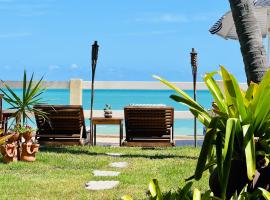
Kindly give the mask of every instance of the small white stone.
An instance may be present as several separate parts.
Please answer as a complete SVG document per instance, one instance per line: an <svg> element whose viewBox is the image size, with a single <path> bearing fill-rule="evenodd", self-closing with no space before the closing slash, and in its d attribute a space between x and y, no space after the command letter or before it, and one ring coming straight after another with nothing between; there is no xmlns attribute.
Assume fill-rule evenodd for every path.
<svg viewBox="0 0 270 200"><path fill-rule="evenodd" d="M120 172L112 171L108 171L94 170L93 172L94 176L117 176L121 173Z"/></svg>
<svg viewBox="0 0 270 200"><path fill-rule="evenodd" d="M126 162L114 162L109 165L111 167L119 168L123 168L127 167L128 163Z"/></svg>
<svg viewBox="0 0 270 200"><path fill-rule="evenodd" d="M103 190L112 189L118 185L119 183L119 181L90 181L84 185L87 186L84 188L91 190Z"/></svg>
<svg viewBox="0 0 270 200"><path fill-rule="evenodd" d="M118 153L107 153L105 154L113 157L119 157L123 155L124 154Z"/></svg>

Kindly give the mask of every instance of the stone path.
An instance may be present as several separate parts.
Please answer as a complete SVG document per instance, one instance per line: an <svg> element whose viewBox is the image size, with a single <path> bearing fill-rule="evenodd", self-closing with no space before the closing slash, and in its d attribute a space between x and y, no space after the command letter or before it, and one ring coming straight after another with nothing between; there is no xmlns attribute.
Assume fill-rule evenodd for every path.
<svg viewBox="0 0 270 200"><path fill-rule="evenodd" d="M102 190L111 189L115 187L119 184L119 181L88 181L90 182L86 183L86 187L84 188L91 190Z"/></svg>
<svg viewBox="0 0 270 200"><path fill-rule="evenodd" d="M121 173L120 172L112 171L106 171L98 170L94 170L93 172L94 176L117 176Z"/></svg>
<svg viewBox="0 0 270 200"><path fill-rule="evenodd" d="M113 157L120 157L124 154L118 153L107 153L105 154Z"/></svg>
<svg viewBox="0 0 270 200"><path fill-rule="evenodd" d="M85 184L85 188L91 190L103 190L112 189L118 185L120 181L116 181L112 180L114 181L90 181ZM117 171L109 171L97 170L93 170L93 175L97 177L102 177L106 176L108 177L115 176L115 177L119 175L121 173ZM128 166L128 163L126 162L113 162L109 164L110 167L119 168L124 168ZM114 157L120 157L123 155L119 153L106 153L106 155Z"/></svg>
<svg viewBox="0 0 270 200"><path fill-rule="evenodd" d="M112 162L114 163L110 163L109 166L112 167L119 168L123 168L127 167L128 163L126 162Z"/></svg>

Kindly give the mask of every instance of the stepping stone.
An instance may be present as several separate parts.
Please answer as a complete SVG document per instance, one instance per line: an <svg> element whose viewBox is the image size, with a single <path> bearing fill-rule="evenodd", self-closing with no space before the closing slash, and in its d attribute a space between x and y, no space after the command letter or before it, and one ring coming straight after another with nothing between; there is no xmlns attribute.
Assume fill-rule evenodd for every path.
<svg viewBox="0 0 270 200"><path fill-rule="evenodd" d="M128 163L126 162L114 162L108 165L111 167L119 168L123 168L127 167Z"/></svg>
<svg viewBox="0 0 270 200"><path fill-rule="evenodd" d="M124 154L118 153L107 153L105 154L113 157L119 157L123 155Z"/></svg>
<svg viewBox="0 0 270 200"><path fill-rule="evenodd" d="M118 185L119 183L119 181L90 181L85 184L85 188L91 190L103 190L112 189Z"/></svg>
<svg viewBox="0 0 270 200"><path fill-rule="evenodd" d="M117 176L121 173L120 172L112 171L108 171L94 170L93 172L94 176Z"/></svg>

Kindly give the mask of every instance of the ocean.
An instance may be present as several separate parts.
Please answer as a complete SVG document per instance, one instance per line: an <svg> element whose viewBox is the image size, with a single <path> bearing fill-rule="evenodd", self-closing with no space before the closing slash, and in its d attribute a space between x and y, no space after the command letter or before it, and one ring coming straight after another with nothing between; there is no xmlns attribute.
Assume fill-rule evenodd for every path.
<svg viewBox="0 0 270 200"><path fill-rule="evenodd" d="M130 104L165 104L174 107L176 111L183 111L189 109L185 106L175 102L169 98L170 95L175 93L171 90L109 90L103 89L101 90L95 90L94 95L94 110L102 110L105 106L105 104L109 104L112 106L112 110L123 110L124 107ZM48 104L69 104L69 89L47 89L44 93L42 97ZM193 127L194 122L190 119L175 119L175 129L174 131L175 135L193 135L194 130ZM208 90L198 90L197 93L197 100L203 107L207 108L211 107L212 98ZM118 134L118 127L107 125L101 125L97 127L97 133L108 134ZM83 90L83 108L89 111L90 107L90 98L91 90ZM202 136L203 128L202 124L198 122L197 133ZM193 94L193 90L188 90L184 92L187 92L192 98ZM5 110L10 106L5 102L2 103ZM15 92L20 95L23 91L20 89L16 89ZM89 120L86 120L86 125L89 125Z"/></svg>

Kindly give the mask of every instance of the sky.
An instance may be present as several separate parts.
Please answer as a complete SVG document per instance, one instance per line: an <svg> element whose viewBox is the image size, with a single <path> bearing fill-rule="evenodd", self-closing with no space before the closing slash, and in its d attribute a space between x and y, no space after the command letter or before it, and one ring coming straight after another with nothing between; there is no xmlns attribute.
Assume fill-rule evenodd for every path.
<svg viewBox="0 0 270 200"><path fill-rule="evenodd" d="M85 80L91 80L91 46L96 39L100 46L96 74L96 80L103 81L154 81L152 74L158 75L172 81L192 81L190 58L191 49L195 48L198 53L198 80L201 81L203 74L219 69L219 65L224 65L241 82L246 82L243 62L238 41L227 40L215 35L211 35L208 31L213 24L230 8L228 0L115 0L0 0L0 80L21 80L25 68L29 74L34 72L36 79L44 75L45 80L68 80L72 78L79 78Z"/></svg>

